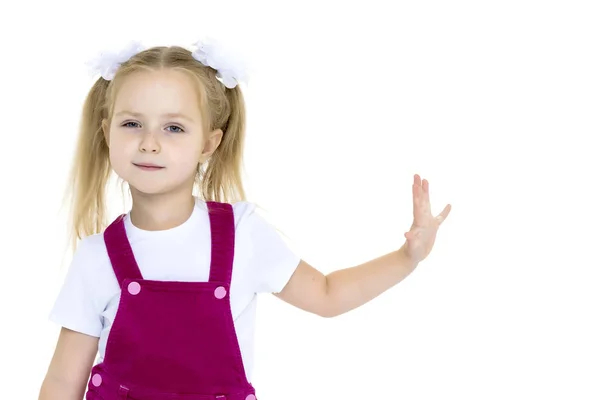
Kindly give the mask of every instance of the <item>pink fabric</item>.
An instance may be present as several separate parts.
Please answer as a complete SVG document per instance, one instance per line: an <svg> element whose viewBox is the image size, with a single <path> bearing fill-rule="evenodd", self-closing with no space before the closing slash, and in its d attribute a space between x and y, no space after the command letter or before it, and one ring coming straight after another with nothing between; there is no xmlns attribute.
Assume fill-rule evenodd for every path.
<svg viewBox="0 0 600 400"><path fill-rule="evenodd" d="M230 305L230 288L234 251L235 230L233 210L230 204L208 202L212 241L210 278L208 282L183 282L146 280L142 276L127 238L122 216L118 217L105 231L104 238L113 268L122 290L119 308L108 339L104 361L92 368L86 399L183 400L255 400L255 390L247 380L235 331Z"/></svg>

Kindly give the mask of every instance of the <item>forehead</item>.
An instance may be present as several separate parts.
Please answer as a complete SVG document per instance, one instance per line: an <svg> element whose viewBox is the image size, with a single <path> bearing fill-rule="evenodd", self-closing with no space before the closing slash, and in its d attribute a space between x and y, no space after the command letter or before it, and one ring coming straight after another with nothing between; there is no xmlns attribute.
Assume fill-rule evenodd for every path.
<svg viewBox="0 0 600 400"><path fill-rule="evenodd" d="M200 111L196 83L192 78L183 72L172 70L159 70L157 71L143 71L134 73L124 78L117 91L113 111L117 113L123 110L127 110L147 115L160 114L171 114L180 113L200 118Z"/></svg>

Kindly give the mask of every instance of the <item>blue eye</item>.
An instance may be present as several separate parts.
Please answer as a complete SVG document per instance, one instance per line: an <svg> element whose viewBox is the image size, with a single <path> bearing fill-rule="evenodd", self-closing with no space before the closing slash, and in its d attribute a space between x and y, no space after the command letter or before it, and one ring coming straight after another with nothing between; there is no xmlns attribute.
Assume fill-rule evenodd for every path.
<svg viewBox="0 0 600 400"><path fill-rule="evenodd" d="M167 127L168 132L173 133L182 133L185 131L180 127L175 125L171 125ZM131 128L139 128L140 124L136 122L130 121L126 122L121 125L122 127Z"/></svg>
<svg viewBox="0 0 600 400"><path fill-rule="evenodd" d="M173 125L172 125L167 128L175 128L179 130L177 131L171 131L169 132L176 133L182 133L183 131L183 129L177 126Z"/></svg>

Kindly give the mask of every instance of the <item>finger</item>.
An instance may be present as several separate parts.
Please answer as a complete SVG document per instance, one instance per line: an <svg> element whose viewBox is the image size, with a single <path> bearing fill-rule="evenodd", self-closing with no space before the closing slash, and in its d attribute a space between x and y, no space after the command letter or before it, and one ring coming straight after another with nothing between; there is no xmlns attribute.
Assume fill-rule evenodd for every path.
<svg viewBox="0 0 600 400"><path fill-rule="evenodd" d="M451 210L451 206L449 203L444 209L436 218L439 224L440 224L445 221Z"/></svg>
<svg viewBox="0 0 600 400"><path fill-rule="evenodd" d="M421 202L421 189L420 180L418 179L418 175L414 175L414 181L412 186L413 202L413 218L416 220L421 211L420 200Z"/></svg>
<svg viewBox="0 0 600 400"><path fill-rule="evenodd" d="M429 182L425 179L423 179L422 184L422 200L423 211L428 214L426 215L431 215L431 208L429 190Z"/></svg>

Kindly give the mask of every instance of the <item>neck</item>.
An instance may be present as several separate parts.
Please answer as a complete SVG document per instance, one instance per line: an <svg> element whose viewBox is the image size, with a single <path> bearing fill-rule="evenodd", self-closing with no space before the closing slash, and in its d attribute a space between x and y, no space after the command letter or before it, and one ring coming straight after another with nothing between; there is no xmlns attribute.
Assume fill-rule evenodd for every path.
<svg viewBox="0 0 600 400"><path fill-rule="evenodd" d="M154 194L150 195L138 192L132 188L132 207L130 215L132 224L138 228L144 230L154 231L171 229L184 223L192 214L195 203L194 197L188 192L180 193Z"/></svg>

